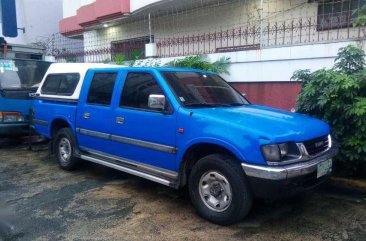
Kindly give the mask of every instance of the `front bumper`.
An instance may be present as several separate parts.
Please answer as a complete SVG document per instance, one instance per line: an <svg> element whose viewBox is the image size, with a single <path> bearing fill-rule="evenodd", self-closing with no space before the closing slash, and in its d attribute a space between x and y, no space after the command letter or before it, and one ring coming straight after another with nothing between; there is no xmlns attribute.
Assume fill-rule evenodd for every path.
<svg viewBox="0 0 366 241"><path fill-rule="evenodd" d="M317 170L318 164L333 157L337 152L337 148L334 146L325 153L305 162L298 163L284 166L265 166L253 165L245 163L241 164L243 169L247 176L255 196L262 198L274 198L292 196L298 193L316 186L325 180L326 180L330 173L317 179Z"/></svg>

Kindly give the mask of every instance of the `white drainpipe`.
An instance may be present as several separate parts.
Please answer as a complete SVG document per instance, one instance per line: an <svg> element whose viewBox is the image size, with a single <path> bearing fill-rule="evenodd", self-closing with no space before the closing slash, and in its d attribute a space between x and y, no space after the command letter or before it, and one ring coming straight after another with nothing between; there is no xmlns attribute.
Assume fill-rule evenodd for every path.
<svg viewBox="0 0 366 241"><path fill-rule="evenodd" d="M263 46L263 0L260 0L260 48L264 47Z"/></svg>

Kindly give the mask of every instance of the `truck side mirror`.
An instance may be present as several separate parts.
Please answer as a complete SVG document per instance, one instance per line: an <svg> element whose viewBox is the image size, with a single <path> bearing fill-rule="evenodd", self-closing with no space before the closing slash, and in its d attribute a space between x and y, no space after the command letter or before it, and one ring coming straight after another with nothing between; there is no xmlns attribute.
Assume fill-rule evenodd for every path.
<svg viewBox="0 0 366 241"><path fill-rule="evenodd" d="M164 95L156 94L150 94L148 100L148 107L151 109L160 110L158 111L163 111L165 109L165 105L166 99Z"/></svg>

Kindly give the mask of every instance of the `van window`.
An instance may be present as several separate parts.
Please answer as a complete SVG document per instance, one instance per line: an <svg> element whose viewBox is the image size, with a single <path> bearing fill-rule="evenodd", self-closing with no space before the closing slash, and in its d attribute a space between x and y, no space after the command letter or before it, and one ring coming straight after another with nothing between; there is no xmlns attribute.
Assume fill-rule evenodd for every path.
<svg viewBox="0 0 366 241"><path fill-rule="evenodd" d="M73 94L81 76L77 73L66 73L64 74L50 74L47 76L45 81L42 87L41 92L42 94L55 95L69 96Z"/></svg>
<svg viewBox="0 0 366 241"><path fill-rule="evenodd" d="M110 105L115 82L117 77L117 73L113 72L115 73L95 73L92 80L87 99L87 103L92 104L106 105Z"/></svg>

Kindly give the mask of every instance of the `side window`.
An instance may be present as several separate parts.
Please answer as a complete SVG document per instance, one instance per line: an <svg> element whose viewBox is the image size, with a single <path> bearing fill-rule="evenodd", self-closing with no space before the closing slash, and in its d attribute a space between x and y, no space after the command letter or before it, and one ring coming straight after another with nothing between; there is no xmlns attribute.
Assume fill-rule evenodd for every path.
<svg viewBox="0 0 366 241"><path fill-rule="evenodd" d="M51 74L47 76L45 81L42 87L41 92L42 94L59 95L69 96L72 95L79 81L80 77L81 76L77 73L68 73L64 74Z"/></svg>
<svg viewBox="0 0 366 241"><path fill-rule="evenodd" d="M148 101L149 95L154 94L158 94L162 95L163 92L155 79L151 74L147 73L139 72L134 73L129 73L126 78L123 89L123 91L120 102L120 106L122 107L137 108L139 109L154 110L148 107Z"/></svg>
<svg viewBox="0 0 366 241"><path fill-rule="evenodd" d="M87 103L92 104L106 105L110 105L115 82L117 77L117 73L95 73L92 80L87 99Z"/></svg>

